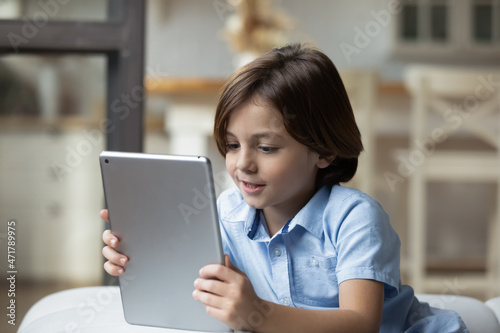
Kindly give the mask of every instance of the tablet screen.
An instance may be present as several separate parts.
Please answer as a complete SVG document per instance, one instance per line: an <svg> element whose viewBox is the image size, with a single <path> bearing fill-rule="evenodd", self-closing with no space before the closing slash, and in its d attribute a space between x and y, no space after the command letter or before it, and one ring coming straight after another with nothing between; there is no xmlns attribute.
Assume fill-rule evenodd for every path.
<svg viewBox="0 0 500 333"><path fill-rule="evenodd" d="M201 267L211 263L224 263L216 204L215 192L210 161L206 157L114 152L101 152L100 160L106 204L109 211L110 228L120 241L117 250L129 257L124 274L119 279L125 319L132 324L211 332L226 332L231 331L227 326L207 314L203 305L192 298L193 282L199 276L198 272Z"/></svg>

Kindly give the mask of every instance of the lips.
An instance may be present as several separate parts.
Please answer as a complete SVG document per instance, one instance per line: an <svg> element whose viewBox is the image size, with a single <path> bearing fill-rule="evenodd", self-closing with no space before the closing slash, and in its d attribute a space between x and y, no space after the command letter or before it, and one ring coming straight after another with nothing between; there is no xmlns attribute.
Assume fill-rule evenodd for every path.
<svg viewBox="0 0 500 333"><path fill-rule="evenodd" d="M241 181L243 186L244 191L249 194L257 194L261 192L265 186L266 185L262 184L253 183L245 181Z"/></svg>

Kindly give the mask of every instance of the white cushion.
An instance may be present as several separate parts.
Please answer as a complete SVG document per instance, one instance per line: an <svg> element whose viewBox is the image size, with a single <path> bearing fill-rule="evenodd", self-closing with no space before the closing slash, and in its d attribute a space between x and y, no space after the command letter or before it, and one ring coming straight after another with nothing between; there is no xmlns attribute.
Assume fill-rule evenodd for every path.
<svg viewBox="0 0 500 333"><path fill-rule="evenodd" d="M495 314L489 306L477 299L471 297L450 295L424 294L417 294L416 296L420 301L429 303L430 306L443 309L450 309L455 311L459 314L471 333L499 333L500 331L499 317Z"/></svg>
<svg viewBox="0 0 500 333"><path fill-rule="evenodd" d="M19 328L18 333L71 333L75 332L86 333L152 333L156 332L175 333L187 333L183 330L165 329L152 327L129 325L124 319L119 286L101 286L72 289L59 292L45 297L33 305L25 316ZM447 295L419 294L416 296L420 301L427 302L434 307L454 310L461 316L471 333L500 333L500 297L492 299L484 303L471 297Z"/></svg>
<svg viewBox="0 0 500 333"><path fill-rule="evenodd" d="M491 299L484 303L495 313L497 319L499 322L500 324L500 297L496 297L496 298Z"/></svg>
<svg viewBox="0 0 500 333"><path fill-rule="evenodd" d="M72 289L55 293L45 297L33 305L25 316L19 328L18 333L77 333L152 333L156 332L171 333L187 333L185 331L133 325L128 324L124 319L119 287L115 286L107 287L91 287Z"/></svg>

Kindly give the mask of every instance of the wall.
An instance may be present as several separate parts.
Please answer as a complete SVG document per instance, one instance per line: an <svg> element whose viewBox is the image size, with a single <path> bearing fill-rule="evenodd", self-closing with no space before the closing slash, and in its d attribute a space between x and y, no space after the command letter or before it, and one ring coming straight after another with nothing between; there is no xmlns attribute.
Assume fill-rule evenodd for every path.
<svg viewBox="0 0 500 333"><path fill-rule="evenodd" d="M232 62L232 56L226 43L216 35L222 29L224 23L218 14L212 1L186 0L149 0L147 14L146 66L150 70L174 77L214 77L218 78L228 76L233 69Z"/></svg>
<svg viewBox="0 0 500 333"><path fill-rule="evenodd" d="M160 68L169 75L175 77L226 77L233 69L233 55L225 41L218 34L224 26L224 21L235 10L230 6L219 8L215 3L228 3L224 0L212 1L188 0L148 0L148 11L147 65L152 68ZM378 32L359 53L345 56L340 47L342 43L354 45L359 28L364 31L368 22L376 21L371 11L387 10L387 0L332 1L322 0L303 1L299 0L276 1L278 6L295 21L295 29L290 34L290 41L312 42L332 58L338 67L376 67L382 71L384 77L394 80L400 77L401 63L389 59L389 51L394 15L387 18L391 23Z"/></svg>

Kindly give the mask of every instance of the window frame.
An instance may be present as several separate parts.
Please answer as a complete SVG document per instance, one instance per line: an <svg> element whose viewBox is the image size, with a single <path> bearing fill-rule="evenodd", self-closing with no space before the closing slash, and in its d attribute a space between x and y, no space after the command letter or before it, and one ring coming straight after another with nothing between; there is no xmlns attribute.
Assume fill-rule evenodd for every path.
<svg viewBox="0 0 500 333"><path fill-rule="evenodd" d="M391 54L398 59L413 61L428 61L445 60L460 61L465 60L484 61L488 63L498 63L500 58L500 0L491 0L493 7L493 18L492 22L493 36L491 43L483 43L474 40L474 15L472 7L477 0L443 0L439 1L427 0L401 0L401 6L408 4L416 5L419 11L417 37L414 41L405 41L402 37L403 26L402 22L403 14L398 15L393 26ZM430 7L434 2L444 4L448 12L448 22L447 41L432 40L430 28ZM427 17L420 13L428 13Z"/></svg>
<svg viewBox="0 0 500 333"><path fill-rule="evenodd" d="M128 105L130 112L126 117L113 110L116 101L122 99L123 94L128 94L140 88L144 97L144 56L145 32L145 0L108 0L108 21L70 21L48 20L31 37L25 33L27 19L0 19L0 54L26 53L37 54L57 53L62 54L104 54L107 58L107 88L106 117L109 125L114 124L114 129L106 133L106 146L108 150L139 152L143 151L143 110L144 98L139 99ZM26 43L12 44L13 36L23 36Z"/></svg>

